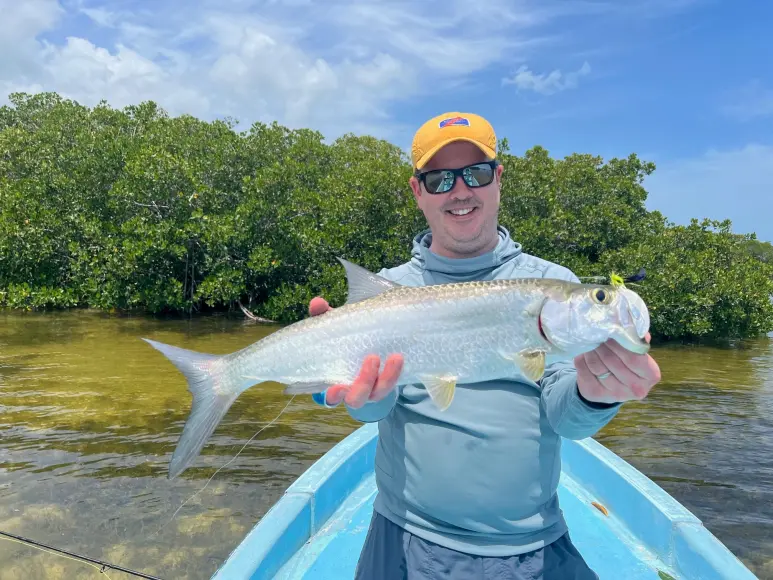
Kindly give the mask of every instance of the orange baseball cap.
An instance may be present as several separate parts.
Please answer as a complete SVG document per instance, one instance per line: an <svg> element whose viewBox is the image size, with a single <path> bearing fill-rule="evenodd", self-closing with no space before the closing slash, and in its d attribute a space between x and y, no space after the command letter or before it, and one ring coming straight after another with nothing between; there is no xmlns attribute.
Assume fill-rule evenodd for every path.
<svg viewBox="0 0 773 580"><path fill-rule="evenodd" d="M496 158L496 136L493 127L487 120L480 116L472 113L449 112L437 116L425 122L415 133L412 145L412 160L414 168L421 169L439 149L451 142L458 141L467 141L476 145L491 159Z"/></svg>

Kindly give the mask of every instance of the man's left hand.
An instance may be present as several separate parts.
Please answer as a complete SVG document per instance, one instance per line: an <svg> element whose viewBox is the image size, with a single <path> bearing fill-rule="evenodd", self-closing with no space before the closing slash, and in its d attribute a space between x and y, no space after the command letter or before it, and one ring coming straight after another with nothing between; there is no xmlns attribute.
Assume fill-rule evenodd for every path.
<svg viewBox="0 0 773 580"><path fill-rule="evenodd" d="M637 354L627 350L611 339L594 350L575 357L574 361L577 369L577 378L580 394L589 401L603 403L619 403L631 400L643 400L661 377L659 366L649 354ZM645 338L650 343L651 336L648 332Z"/></svg>

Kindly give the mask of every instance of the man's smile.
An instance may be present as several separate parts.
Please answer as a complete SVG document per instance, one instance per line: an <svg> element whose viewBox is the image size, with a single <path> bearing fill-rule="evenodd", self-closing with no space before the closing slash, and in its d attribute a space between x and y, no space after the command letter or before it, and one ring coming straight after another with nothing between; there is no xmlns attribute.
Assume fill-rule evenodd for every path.
<svg viewBox="0 0 773 580"><path fill-rule="evenodd" d="M456 218L463 218L473 215L477 209L477 205L472 207L460 207L449 210L446 210L446 213Z"/></svg>

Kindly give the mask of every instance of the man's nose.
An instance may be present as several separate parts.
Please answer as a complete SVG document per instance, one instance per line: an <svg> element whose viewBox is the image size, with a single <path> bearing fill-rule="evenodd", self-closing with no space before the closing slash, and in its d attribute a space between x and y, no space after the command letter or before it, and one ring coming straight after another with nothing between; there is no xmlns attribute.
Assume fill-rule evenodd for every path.
<svg viewBox="0 0 773 580"><path fill-rule="evenodd" d="M457 178L452 189L451 189L449 193L449 197L456 199L465 200L469 199L473 194L472 190L468 187L465 181L461 178Z"/></svg>

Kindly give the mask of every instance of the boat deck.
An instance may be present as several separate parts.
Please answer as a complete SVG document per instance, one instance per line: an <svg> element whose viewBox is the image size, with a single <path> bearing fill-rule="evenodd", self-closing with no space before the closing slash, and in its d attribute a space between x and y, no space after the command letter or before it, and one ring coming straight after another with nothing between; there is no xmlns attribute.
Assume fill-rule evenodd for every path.
<svg viewBox="0 0 773 580"><path fill-rule="evenodd" d="M626 580L661 580L657 570L669 572L676 577L676 574L644 547L638 544L612 516L606 516L596 508L588 509L588 499L583 497L582 488L563 475L558 494L575 545L591 567L602 579L621 579L620 571L624 569ZM354 577L357 558L366 536L372 512L373 501L376 493L374 476L370 475L346 500L322 528L287 563L276 576L276 580L337 580Z"/></svg>
<svg viewBox="0 0 773 580"><path fill-rule="evenodd" d="M575 545L601 580L665 580L670 578L696 580L757 580L755 576L715 537L704 527L698 518L642 473L593 439L562 442L563 465L558 492L560 503ZM376 491L373 469L377 437L377 425L366 424L340 442L313 465L289 487L282 498L247 535L213 576L213 580L344 580L353 578L358 558L368 530Z"/></svg>

